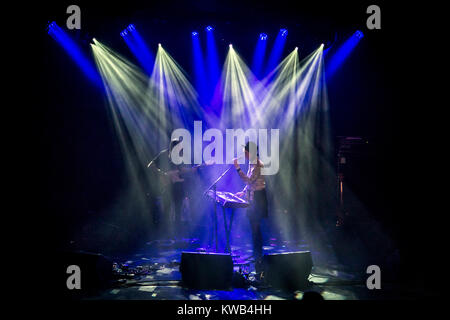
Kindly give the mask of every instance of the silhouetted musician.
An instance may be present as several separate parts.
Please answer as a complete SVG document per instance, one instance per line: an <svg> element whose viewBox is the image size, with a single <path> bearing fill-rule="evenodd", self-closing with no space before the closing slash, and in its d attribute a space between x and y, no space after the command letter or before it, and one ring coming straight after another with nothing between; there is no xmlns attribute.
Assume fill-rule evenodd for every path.
<svg viewBox="0 0 450 320"><path fill-rule="evenodd" d="M181 222L182 206L184 198L187 196L186 189L185 176L189 173L195 172L200 166L190 167L182 164L180 165L175 165L171 158L171 153L173 149L182 140L175 139L170 142L168 149L162 151L149 163L147 167L151 168L158 173L159 193L162 200L162 204L163 214L168 215L173 207L175 213L173 230L175 235L177 236L181 234L182 226ZM163 218L166 222L169 220L167 216Z"/></svg>
<svg viewBox="0 0 450 320"><path fill-rule="evenodd" d="M263 252L263 242L261 230L261 225L262 219L268 217L268 205L264 177L261 173L261 169L264 165L259 158L258 149L256 144L249 141L245 146L244 150L246 159L250 161L247 175L242 171L238 162L238 158L234 159L234 165L242 181L246 184L244 188L241 192L236 193L236 196L245 198L251 205L247 208L247 216L251 225L253 248L253 255L255 259L255 264L256 272L260 274L261 260Z"/></svg>

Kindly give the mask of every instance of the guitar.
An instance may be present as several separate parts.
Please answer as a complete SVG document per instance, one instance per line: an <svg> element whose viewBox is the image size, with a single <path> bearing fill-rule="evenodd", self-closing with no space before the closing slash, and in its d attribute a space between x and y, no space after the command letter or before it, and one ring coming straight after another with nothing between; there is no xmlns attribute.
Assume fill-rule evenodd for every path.
<svg viewBox="0 0 450 320"><path fill-rule="evenodd" d="M182 182L186 181L185 180L183 176L186 174L189 174L194 172L199 168L212 165L215 162L211 161L204 162L205 163L188 168L183 168L165 171L155 167L155 168L158 173L160 186L164 189L176 183Z"/></svg>

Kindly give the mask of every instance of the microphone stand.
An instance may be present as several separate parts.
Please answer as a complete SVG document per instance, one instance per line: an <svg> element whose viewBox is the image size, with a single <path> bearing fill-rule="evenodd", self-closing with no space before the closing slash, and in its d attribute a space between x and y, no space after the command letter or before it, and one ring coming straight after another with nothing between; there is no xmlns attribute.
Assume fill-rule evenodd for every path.
<svg viewBox="0 0 450 320"><path fill-rule="evenodd" d="M147 168L149 168L160 155L164 152L168 151L168 149L164 149L162 150L147 164Z"/></svg>
<svg viewBox="0 0 450 320"><path fill-rule="evenodd" d="M217 253L218 249L218 230L217 211L217 193L216 186L217 184L233 166L231 166L221 174L213 183L204 193L205 196L212 188L214 192L214 230L215 246L215 250Z"/></svg>

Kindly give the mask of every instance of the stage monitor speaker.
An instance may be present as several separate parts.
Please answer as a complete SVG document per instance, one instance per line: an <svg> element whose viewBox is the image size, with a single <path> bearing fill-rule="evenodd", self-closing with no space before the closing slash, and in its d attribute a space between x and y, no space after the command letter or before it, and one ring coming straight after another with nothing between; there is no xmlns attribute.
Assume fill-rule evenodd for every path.
<svg viewBox="0 0 450 320"><path fill-rule="evenodd" d="M109 286L112 280L113 265L111 261L101 254L76 251L74 252L64 252L60 254L58 266L60 278L58 287L63 290L64 293L68 295L79 295L88 294ZM67 284L67 279L72 275L66 270L73 265L78 266L80 271L80 277L81 289L68 289Z"/></svg>
<svg viewBox="0 0 450 320"><path fill-rule="evenodd" d="M304 288L308 285L308 278L311 272L313 264L310 251L303 251L301 252L292 252L269 254L264 254L262 266L263 274L263 279L265 283L275 288L294 290Z"/></svg>
<svg viewBox="0 0 450 320"><path fill-rule="evenodd" d="M233 275L233 264L231 254L213 253L182 252L180 267L180 271L182 276L182 285L186 287L198 289L227 289L231 288Z"/></svg>

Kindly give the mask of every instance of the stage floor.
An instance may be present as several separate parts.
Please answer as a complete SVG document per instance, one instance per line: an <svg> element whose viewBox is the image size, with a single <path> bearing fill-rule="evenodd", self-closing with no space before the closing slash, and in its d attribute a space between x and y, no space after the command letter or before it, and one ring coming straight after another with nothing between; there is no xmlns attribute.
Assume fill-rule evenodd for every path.
<svg viewBox="0 0 450 320"><path fill-rule="evenodd" d="M313 291L320 293L325 300L363 300L396 299L414 299L426 297L432 295L399 285L396 281L382 281L382 290L370 290L365 286L368 275L354 267L345 266L336 262L330 254L310 247L304 243L284 242L278 243L275 238L272 244L264 247L264 253L274 253L311 250L314 265L309 280L311 284L307 289L290 292L262 286L254 281L254 268L251 257L252 252L250 244L232 246L232 252L235 272L244 271L249 281L246 286L236 287L230 290L197 290L184 288L180 285L181 279L179 268L182 251L203 252L214 251L210 248L199 246L197 239L182 239L177 241L171 240L155 240L147 243L136 253L129 255L110 257L119 267L122 280L111 287L84 298L88 300L283 300L302 299L304 292Z"/></svg>

